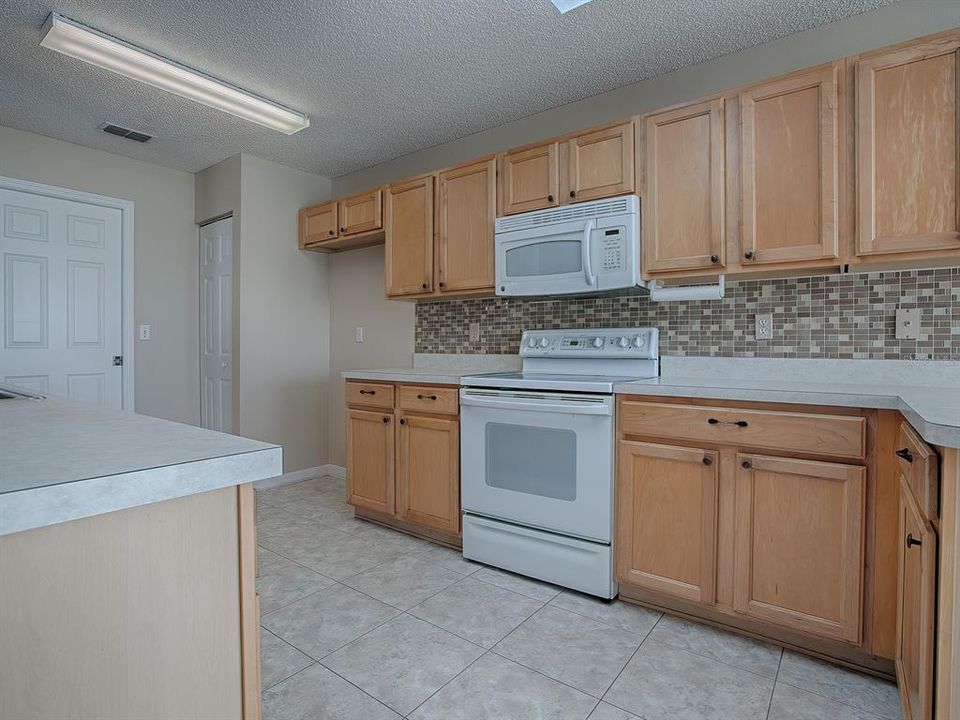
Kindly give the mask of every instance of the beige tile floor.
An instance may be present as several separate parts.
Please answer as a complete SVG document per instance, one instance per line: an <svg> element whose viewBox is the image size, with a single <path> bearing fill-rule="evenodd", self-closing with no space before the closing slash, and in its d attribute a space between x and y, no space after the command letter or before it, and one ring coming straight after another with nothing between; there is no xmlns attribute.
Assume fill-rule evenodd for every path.
<svg viewBox="0 0 960 720"><path fill-rule="evenodd" d="M355 519L344 501L344 480L325 477L258 493L258 511L264 720L375 720L404 717L425 720L900 720L898 693L894 685L733 634L619 602L604 603L579 594L464 560L457 552Z"/></svg>

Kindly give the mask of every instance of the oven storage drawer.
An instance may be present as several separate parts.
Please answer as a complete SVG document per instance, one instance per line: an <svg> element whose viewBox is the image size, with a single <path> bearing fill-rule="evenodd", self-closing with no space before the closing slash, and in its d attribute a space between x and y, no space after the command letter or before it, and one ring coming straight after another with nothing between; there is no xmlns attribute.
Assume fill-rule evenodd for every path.
<svg viewBox="0 0 960 720"><path fill-rule="evenodd" d="M616 596L618 589L613 579L611 546L595 543L465 513L463 519L463 554L465 558L502 568L524 575L608 599Z"/></svg>
<svg viewBox="0 0 960 720"><path fill-rule="evenodd" d="M394 409L394 386L390 384L363 382L355 382L347 381L346 386L346 401L348 405L369 407L390 410Z"/></svg>
<svg viewBox="0 0 960 720"><path fill-rule="evenodd" d="M620 432L625 435L659 437L741 447L764 448L837 457L862 459L865 455L866 439L866 421L863 417L687 405L629 400L623 400L619 412Z"/></svg>

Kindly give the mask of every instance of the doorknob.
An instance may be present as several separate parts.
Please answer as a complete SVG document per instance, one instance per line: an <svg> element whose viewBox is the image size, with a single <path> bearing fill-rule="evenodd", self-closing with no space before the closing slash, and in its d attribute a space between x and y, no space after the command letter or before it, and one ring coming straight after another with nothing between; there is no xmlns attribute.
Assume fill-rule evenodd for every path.
<svg viewBox="0 0 960 720"><path fill-rule="evenodd" d="M221 368L224 369L225 369L228 367L228 363L226 362L222 362L221 364Z"/></svg>

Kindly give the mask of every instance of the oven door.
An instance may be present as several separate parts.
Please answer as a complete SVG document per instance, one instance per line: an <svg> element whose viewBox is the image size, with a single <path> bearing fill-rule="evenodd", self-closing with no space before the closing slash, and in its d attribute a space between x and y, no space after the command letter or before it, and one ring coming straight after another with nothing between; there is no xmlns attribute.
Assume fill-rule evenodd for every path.
<svg viewBox="0 0 960 720"><path fill-rule="evenodd" d="M461 486L462 506L467 513L485 516L605 543L611 542L613 502L614 403L612 396L463 388L461 392Z"/></svg>

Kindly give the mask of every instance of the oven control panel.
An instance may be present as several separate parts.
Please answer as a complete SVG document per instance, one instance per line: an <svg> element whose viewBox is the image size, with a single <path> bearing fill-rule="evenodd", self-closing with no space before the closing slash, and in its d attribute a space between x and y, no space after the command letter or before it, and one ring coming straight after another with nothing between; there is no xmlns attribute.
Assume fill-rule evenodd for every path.
<svg viewBox="0 0 960 720"><path fill-rule="evenodd" d="M624 357L647 358L655 359L659 357L658 336L658 328L614 328L575 330L524 330L521 341L520 355L524 357L606 357L611 358Z"/></svg>

